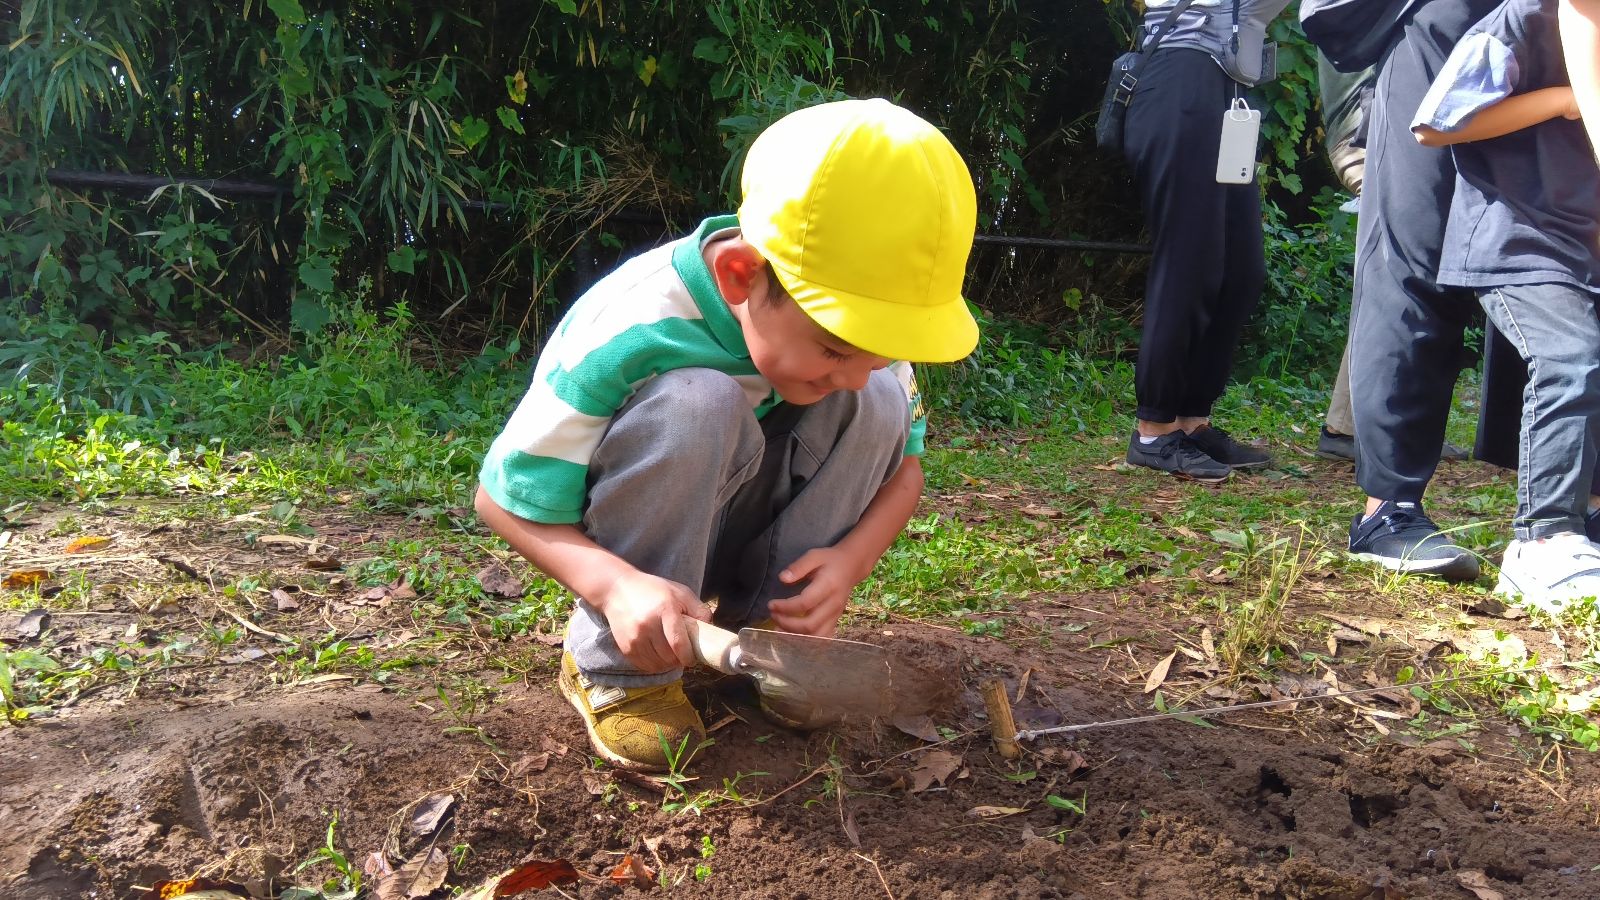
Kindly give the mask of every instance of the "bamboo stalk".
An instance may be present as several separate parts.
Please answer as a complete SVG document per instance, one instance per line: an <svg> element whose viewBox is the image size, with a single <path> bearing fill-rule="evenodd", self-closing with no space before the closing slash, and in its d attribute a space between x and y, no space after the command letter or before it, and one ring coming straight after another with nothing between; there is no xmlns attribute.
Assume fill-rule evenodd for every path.
<svg viewBox="0 0 1600 900"><path fill-rule="evenodd" d="M999 678L987 680L981 687L990 723L990 728L997 750L1004 759L1018 759L1022 753L1016 738L1016 729L1011 705L1004 682Z"/></svg>

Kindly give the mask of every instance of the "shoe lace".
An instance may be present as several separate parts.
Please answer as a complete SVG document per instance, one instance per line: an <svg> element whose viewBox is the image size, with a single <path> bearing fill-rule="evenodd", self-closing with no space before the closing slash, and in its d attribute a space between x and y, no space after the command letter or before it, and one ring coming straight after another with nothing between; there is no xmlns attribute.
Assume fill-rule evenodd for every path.
<svg viewBox="0 0 1600 900"><path fill-rule="evenodd" d="M1419 529L1425 529L1430 532L1435 532L1439 530L1436 524L1424 513L1417 509L1410 509L1397 506L1394 510L1381 516L1381 520L1391 533L1396 534Z"/></svg>
<svg viewBox="0 0 1600 900"><path fill-rule="evenodd" d="M1181 433L1178 443L1181 460L1186 463L1194 463L1215 462L1214 457L1197 441L1190 435Z"/></svg>

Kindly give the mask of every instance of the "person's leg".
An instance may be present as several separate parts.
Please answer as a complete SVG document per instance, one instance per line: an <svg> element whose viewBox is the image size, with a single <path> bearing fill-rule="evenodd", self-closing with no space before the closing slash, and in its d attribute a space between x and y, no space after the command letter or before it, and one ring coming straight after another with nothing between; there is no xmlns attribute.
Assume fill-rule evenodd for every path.
<svg viewBox="0 0 1600 900"><path fill-rule="evenodd" d="M1223 214L1222 276L1215 292L1202 298L1203 312L1199 319L1200 329L1191 339L1183 366L1186 376L1177 413L1184 420L1209 420L1214 404L1226 388L1243 327L1257 306L1265 283L1265 262L1259 187L1254 182L1243 185L1218 185Z"/></svg>
<svg viewBox="0 0 1600 900"><path fill-rule="evenodd" d="M693 368L668 371L646 382L614 418L591 458L588 474L589 497L582 524L587 536L641 570L680 583L700 594L715 529L729 501L760 464L763 442L760 426L740 385L723 372ZM620 652L607 619L580 597L569 622L558 682L562 694L581 716L594 751L615 767L658 771L672 764L669 748L695 753L706 735L703 723L682 689L681 671L642 673Z"/></svg>
<svg viewBox="0 0 1600 900"><path fill-rule="evenodd" d="M1523 401L1518 474L1518 508L1513 524L1516 539L1506 548L1496 591L1521 597L1526 604L1552 612L1576 598L1600 595L1600 550L1585 537L1585 523L1600 444L1600 319L1596 315L1593 296L1586 291L1563 283L1505 287L1484 292L1480 299L1489 318L1525 360L1529 376Z"/></svg>
<svg viewBox="0 0 1600 900"><path fill-rule="evenodd" d="M1211 457L1238 470L1258 469L1270 465L1271 457L1261 450L1239 442L1211 422L1212 410L1231 376L1235 353L1245 324L1256 308L1265 284L1265 262L1259 187L1254 184L1223 186L1224 218L1224 274L1217 293L1207 298L1203 328L1190 345L1189 356L1184 369L1191 375L1184 398L1178 410L1179 421L1194 442Z"/></svg>
<svg viewBox="0 0 1600 900"><path fill-rule="evenodd" d="M1127 146L1152 243L1152 255L1146 281L1140 351L1136 366L1137 419L1171 430L1190 392L1191 372L1186 371L1194 345L1208 324L1210 299L1220 293L1225 273L1227 192L1215 179L1215 163L1220 141L1220 120L1227 103L1226 77L1206 53L1187 49L1159 50L1146 68L1128 113L1126 128Z"/></svg>
<svg viewBox="0 0 1600 900"><path fill-rule="evenodd" d="M1472 294L1435 285L1454 180L1450 153L1418 144L1409 132L1410 119L1457 38L1494 4L1488 0L1471 0L1458 6L1430 6L1408 25L1405 39L1390 55L1379 76L1368 118L1368 154L1358 227L1354 310L1350 335L1350 380L1357 452L1357 481L1368 496L1366 509L1352 521L1349 544L1352 555L1400 572L1424 573L1461 581L1477 577L1477 558L1451 542L1421 510L1421 500L1438 462L1456 377L1464 328L1476 304Z"/></svg>
<svg viewBox="0 0 1600 900"><path fill-rule="evenodd" d="M1409 133L1409 120L1431 81L1429 60L1406 42L1394 52L1380 76L1371 110L1366 180L1359 223L1354 307L1349 345L1352 405L1357 443L1357 480L1371 499L1419 503L1437 465L1456 377L1463 332L1475 304L1470 293L1434 285L1455 175L1448 151L1420 146Z"/></svg>
<svg viewBox="0 0 1600 900"><path fill-rule="evenodd" d="M862 392L837 392L808 407L781 405L761 421L766 443L760 466L732 500L722 524L706 581L706 594L718 597L714 622L734 629L768 618L767 602L796 595L805 585L786 585L777 575L807 551L836 544L857 524L871 500L901 464L911 424L906 393L891 371L874 372Z"/></svg>
<svg viewBox="0 0 1600 900"><path fill-rule="evenodd" d="M1526 361L1529 377L1524 393L1518 474L1518 507L1513 529L1518 540L1535 540L1559 533L1582 533L1600 440L1600 323L1589 293L1569 285L1543 284L1504 287L1485 292L1481 298L1486 313Z"/></svg>
<svg viewBox="0 0 1600 900"><path fill-rule="evenodd" d="M1338 435L1354 436L1355 427L1350 388L1350 347L1348 338L1342 354L1325 419L1325 430ZM1353 321L1354 308L1352 303L1351 317Z"/></svg>
<svg viewBox="0 0 1600 900"><path fill-rule="evenodd" d="M594 454L589 471L590 490L582 526L590 538L639 569L685 585L700 594L715 533L728 502L761 465L764 437L740 385L728 375L708 369L672 370L649 380L618 414ZM568 627L566 647L585 676L596 684L625 687L660 685L678 681L682 672L640 673L620 652L605 617L580 597Z"/></svg>
<svg viewBox="0 0 1600 900"><path fill-rule="evenodd" d="M1215 179L1215 163L1220 143L1220 114L1226 107L1228 79L1205 52L1178 48L1158 51L1147 66L1129 109L1126 125L1126 154L1135 174L1153 250L1146 281L1140 349L1136 365L1136 427L1129 444L1128 462L1199 480L1221 481L1232 471L1192 444L1179 419L1193 373L1186 371L1192 345L1207 325L1207 300L1220 292L1223 279L1225 193Z"/></svg>

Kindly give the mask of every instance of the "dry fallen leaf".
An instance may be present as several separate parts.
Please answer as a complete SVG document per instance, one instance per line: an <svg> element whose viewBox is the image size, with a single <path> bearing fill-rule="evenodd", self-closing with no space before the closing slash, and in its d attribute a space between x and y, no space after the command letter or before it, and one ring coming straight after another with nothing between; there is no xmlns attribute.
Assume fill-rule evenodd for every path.
<svg viewBox="0 0 1600 900"><path fill-rule="evenodd" d="M516 895L525 891L540 890L553 886L575 883L579 880L579 873L567 859L531 861L530 862L491 878L479 886L460 895L459 900L488 900Z"/></svg>
<svg viewBox="0 0 1600 900"><path fill-rule="evenodd" d="M457 799L449 792L438 792L430 795L419 802L412 812L409 821L409 833L415 837L426 837L436 831L453 809Z"/></svg>
<svg viewBox="0 0 1600 900"><path fill-rule="evenodd" d="M537 754L524 756L518 760L510 767L509 774L513 777L521 777L526 775L543 771L548 766L551 755L549 751Z"/></svg>
<svg viewBox="0 0 1600 900"><path fill-rule="evenodd" d="M597 797L604 795L609 779L602 774L586 770L579 774L586 790L591 795Z"/></svg>
<svg viewBox="0 0 1600 900"><path fill-rule="evenodd" d="M932 750L923 755L911 772L913 782L911 793L923 792L936 783L942 787L948 778L960 769L963 759L956 754L940 750Z"/></svg>
<svg viewBox="0 0 1600 900"><path fill-rule="evenodd" d="M380 850L370 851L363 863L362 870L369 880L376 881L391 874L395 871L386 854Z"/></svg>
<svg viewBox="0 0 1600 900"><path fill-rule="evenodd" d="M1073 774L1089 767L1089 763L1083 755L1077 751L1057 746L1048 746L1036 751L1036 755L1043 761L1049 764L1062 767L1066 770L1062 775L1069 777Z"/></svg>
<svg viewBox="0 0 1600 900"><path fill-rule="evenodd" d="M1491 886L1485 872L1478 870L1461 870L1456 873L1458 882L1466 889L1471 892L1480 900L1504 900L1504 894Z"/></svg>
<svg viewBox="0 0 1600 900"><path fill-rule="evenodd" d="M1166 678L1177 653L1176 648L1153 667L1147 678L1142 692L1149 693L1159 688Z"/></svg>
<svg viewBox="0 0 1600 900"><path fill-rule="evenodd" d="M891 724L897 729L904 733L929 743L935 743L942 740L930 715L925 714L917 715L899 715L891 719Z"/></svg>
<svg viewBox="0 0 1600 900"><path fill-rule="evenodd" d="M491 564L478 572L475 577L486 595L512 599L523 597L526 590L522 582L508 573L498 565Z"/></svg>
<svg viewBox="0 0 1600 900"><path fill-rule="evenodd" d="M547 735L542 735L539 742L541 750L545 751L558 758L564 758L570 750L568 746L559 742Z"/></svg>
<svg viewBox="0 0 1600 900"><path fill-rule="evenodd" d="M103 549L112 542L112 538L103 536L84 536L69 542L65 548L65 553L72 554L91 552Z"/></svg>
<svg viewBox="0 0 1600 900"><path fill-rule="evenodd" d="M42 609L35 609L26 613L18 624L16 633L18 637L26 640L38 638L43 631L49 627L51 617L49 611Z"/></svg>
<svg viewBox="0 0 1600 900"><path fill-rule="evenodd" d="M1025 807L977 806L967 812L969 816L987 819L1001 818L1023 813L1027 811Z"/></svg>
<svg viewBox="0 0 1600 900"><path fill-rule="evenodd" d="M270 592L270 596L276 603L276 609L279 611L290 611L300 609L300 603L296 600L286 591L282 588L275 588Z"/></svg>
<svg viewBox="0 0 1600 900"><path fill-rule="evenodd" d="M45 570L17 570L7 575L2 583L4 588L11 590L20 590L34 587L42 583L50 577L49 572Z"/></svg>
<svg viewBox="0 0 1600 900"><path fill-rule="evenodd" d="M245 887L235 883L203 878L164 880L156 882L144 896L143 900L177 900L182 897L191 900L228 900L228 898L245 898L249 895Z"/></svg>
<svg viewBox="0 0 1600 900"><path fill-rule="evenodd" d="M393 873L383 877L377 884L374 892L376 900L417 900L428 896L442 885L449 873L449 861L445 853L437 847L430 847L408 861Z"/></svg>
<svg viewBox="0 0 1600 900"><path fill-rule="evenodd" d="M637 854L630 851L617 866L612 869L609 876L612 881L621 884L633 883L635 886L648 889L655 886L655 872L647 866Z"/></svg>
<svg viewBox="0 0 1600 900"><path fill-rule="evenodd" d="M299 546L310 548L315 548L321 544L317 540L296 535L284 534L267 534L258 536L254 539L256 544L268 545Z"/></svg>
<svg viewBox="0 0 1600 900"><path fill-rule="evenodd" d="M405 576L401 577L387 587L388 592L388 598L397 601L417 598L418 594L409 584Z"/></svg>

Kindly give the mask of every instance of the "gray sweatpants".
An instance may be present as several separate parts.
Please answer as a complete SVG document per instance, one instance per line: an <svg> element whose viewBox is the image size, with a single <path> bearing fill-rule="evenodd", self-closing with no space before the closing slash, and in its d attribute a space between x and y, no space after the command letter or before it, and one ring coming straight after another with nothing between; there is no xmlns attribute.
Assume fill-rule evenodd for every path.
<svg viewBox="0 0 1600 900"><path fill-rule="evenodd" d="M896 473L911 427L907 398L897 379L887 370L873 372L864 391L839 391L810 406L779 405L758 421L739 384L726 374L708 369L688 368L666 372L648 381L616 415L590 463L588 504L582 524L591 539L643 571L684 584L703 599L717 598L714 622L727 628L767 619L767 601L794 595L805 586L781 584L777 574L809 549L833 545L854 527L882 484ZM620 652L605 617L580 597L567 631L566 646L580 669L596 684L630 687L669 683L681 677L681 670L642 674Z"/></svg>

